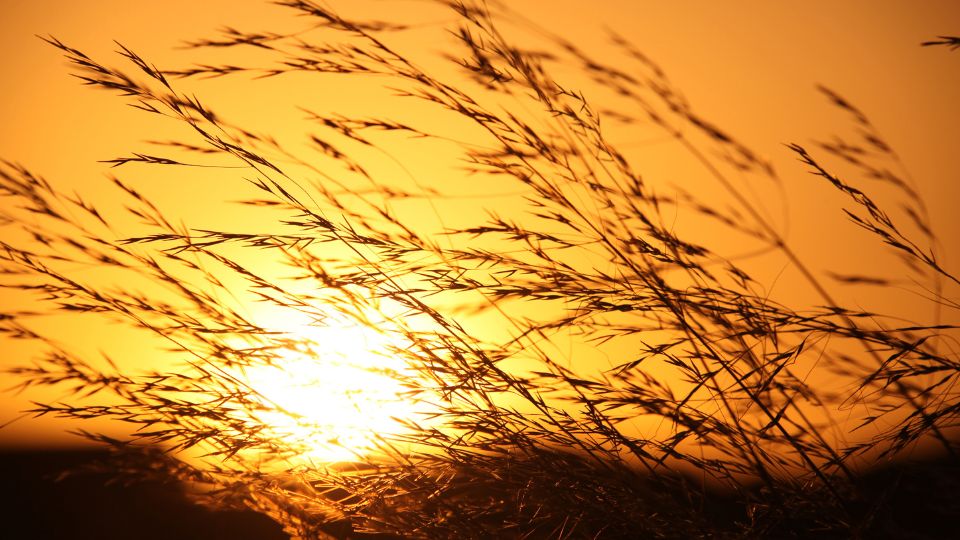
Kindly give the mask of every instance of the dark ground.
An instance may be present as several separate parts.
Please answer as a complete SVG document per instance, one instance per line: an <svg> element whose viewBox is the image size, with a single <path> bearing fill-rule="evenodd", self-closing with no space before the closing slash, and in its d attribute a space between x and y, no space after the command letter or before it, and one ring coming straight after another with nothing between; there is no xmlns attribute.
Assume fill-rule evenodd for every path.
<svg viewBox="0 0 960 540"><path fill-rule="evenodd" d="M58 481L61 472L104 459L108 454L97 451L17 451L0 448L0 472L4 488L0 497L0 540L34 539L109 540L120 539L289 540L278 525L266 517L252 512L207 510L190 502L174 483L144 482L128 485L114 482L104 473L84 473L69 475ZM882 469L861 478L858 484L865 496L853 513L872 517L870 526L865 527L863 538L916 539L960 539L960 463L949 459ZM824 531L817 535L808 515L795 520L787 519L764 536L771 538L840 538ZM714 518L728 526L743 519L722 513Z"/></svg>
<svg viewBox="0 0 960 540"><path fill-rule="evenodd" d="M93 451L14 451L0 449L0 476L3 486L0 507L0 538L7 540L87 540L141 539L186 540L193 539L218 540L285 540L289 538L276 523L264 516L251 512L229 511L210 511L189 502L177 485L169 483L147 482L124 486L117 483L108 483L109 477L101 473L85 473L68 476L60 481L55 481L63 470L80 466L105 457L105 453Z"/></svg>

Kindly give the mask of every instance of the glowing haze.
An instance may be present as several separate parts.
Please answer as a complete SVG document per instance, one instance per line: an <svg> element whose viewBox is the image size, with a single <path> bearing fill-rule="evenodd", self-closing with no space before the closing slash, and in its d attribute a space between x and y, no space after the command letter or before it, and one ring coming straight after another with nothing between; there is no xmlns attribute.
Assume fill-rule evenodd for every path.
<svg viewBox="0 0 960 540"><path fill-rule="evenodd" d="M360 325L343 323L335 326L321 327L305 324L284 329L294 341L290 346L276 350L276 356L270 363L237 370L233 375L252 390L260 404L249 413L258 421L272 428L272 435L303 451L298 459L316 463L345 462L354 461L385 450L384 443L405 433L404 421L429 425L421 395L416 401L410 388L401 382L401 374L387 366L393 364L386 358L390 345L384 335Z"/></svg>

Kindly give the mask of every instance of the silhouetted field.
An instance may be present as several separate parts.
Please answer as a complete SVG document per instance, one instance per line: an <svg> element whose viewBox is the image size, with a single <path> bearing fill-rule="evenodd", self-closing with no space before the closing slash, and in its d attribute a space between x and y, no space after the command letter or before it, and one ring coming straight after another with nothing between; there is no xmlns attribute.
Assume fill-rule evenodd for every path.
<svg viewBox="0 0 960 540"><path fill-rule="evenodd" d="M0 472L7 493L0 504L1 537L12 540L41 539L113 540L128 539L172 540L183 539L236 540L281 540L289 538L278 524L267 517L253 512L231 511L214 511L198 506L184 496L181 484L176 481L162 482L157 480L126 482L107 472L94 472L87 469L93 464L110 461L108 452L93 450L0 450Z"/></svg>
<svg viewBox="0 0 960 540"><path fill-rule="evenodd" d="M273 520L252 511L217 511L197 506L184 494L182 486L176 481L118 479L113 473L91 470L92 465L109 464L110 453L96 450L7 450L0 451L0 472L11 492L0 507L5 538L124 540L134 538L149 540L199 539L214 540L284 540L289 538ZM915 539L955 539L960 511L960 466L954 460L933 460L874 470L857 481L870 498L855 503L864 516L877 512L871 527L863 532L863 538ZM746 508L740 506L736 498L714 495L697 510L711 516L719 534L733 534L729 524L748 519ZM793 530L809 530L809 537L844 538L842 534L818 534L814 523L787 520L780 525L781 531L769 531L769 537L793 536ZM374 535L353 535L352 538L374 538Z"/></svg>
<svg viewBox="0 0 960 540"><path fill-rule="evenodd" d="M196 488L191 497L218 508L252 508L305 538L765 538L938 537L949 535L958 491L956 432L960 424L959 280L939 254L952 240L938 237L916 181L866 113L831 88L817 90L850 123L845 135L781 148L794 160L786 173L695 109L656 63L622 36L609 35L614 58L598 57L511 11L507 3L439 0L449 47L424 64L405 52L401 34L419 27L374 20L354 20L311 0L281 0L306 26L290 33L228 29L185 46L218 59L162 69L122 44L117 52L125 68L116 68L55 37L47 37L84 84L113 93L149 117L179 125L186 135L106 160L114 200L92 201L15 162L0 162L0 193L15 202L0 217L9 236L0 249L2 284L29 300L0 312L0 332L37 353L7 370L23 389L46 386L73 392L62 400L37 404L34 413L76 419L113 419L132 429L126 439L80 431L115 452L105 470L113 478L147 477L153 483L103 487L102 473L49 484L41 473L91 456L25 454L4 460L30 497L10 515L45 535L82 534L206 538L277 531L261 517L202 511L187 504L174 479ZM254 99L263 85L291 81L290 92L315 79L320 97L335 77L392 98L382 117L368 113L374 99L352 115L322 99L289 105L282 89L265 104L300 114L303 130L269 134L235 124L196 96L198 79L236 82L235 94ZM827 207L858 235L843 250L874 244L894 262L855 269L817 268L808 262L775 212L785 183L798 176L827 190L809 213L820 219ZM42 323L50 315L101 322L106 345L123 329L138 333L168 363L129 370L106 353L85 355L52 336L69 325ZM918 305L911 315L875 312L844 294L851 287L875 288L874 298L907 290ZM228 201L234 213L204 209L196 226L167 214L199 193L190 174L202 174L216 202ZM612 132L667 140L674 161L665 164L622 150ZM162 187L178 186L165 207L143 192L135 171L164 171ZM518 44L500 28L509 23L540 39L536 48ZM942 453L944 461L908 465L918 451ZM651 179L641 171L653 166L685 173ZM779 272L793 273L788 291L776 288ZM444 156L457 165L441 172L430 169ZM844 241L840 234L819 238L818 248ZM954 46L953 38L939 38L930 47ZM306 399L287 401L306 385ZM340 431L342 417L360 418ZM288 380L268 389L278 373Z"/></svg>

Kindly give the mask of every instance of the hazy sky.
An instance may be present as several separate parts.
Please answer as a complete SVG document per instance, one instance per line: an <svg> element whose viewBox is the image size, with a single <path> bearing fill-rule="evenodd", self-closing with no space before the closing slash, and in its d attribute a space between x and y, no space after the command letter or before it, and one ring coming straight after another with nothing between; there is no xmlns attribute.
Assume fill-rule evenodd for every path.
<svg viewBox="0 0 960 540"><path fill-rule="evenodd" d="M894 1L723 2L565 1L554 2L510 2L530 18L593 51L606 48L605 27L616 30L658 62L701 114L729 131L775 164L786 184L792 206L817 208L816 193L803 187L811 179L782 144L822 139L848 128L847 119L830 106L814 86L821 83L841 93L866 113L899 154L929 203L934 224L944 241L946 266L960 268L960 254L951 241L960 230L960 160L957 153L960 144L960 53L943 48L921 48L918 43L942 34L960 35L960 2L949 0L920 2ZM57 51L34 36L50 34L99 58L108 58L115 39L163 67L188 63L189 53L171 50L182 40L203 36L224 25L258 31L288 20L286 10L252 0L167 1L161 4L113 0L80 1L10 1L0 9L0 87L3 93L0 108L0 158L23 163L60 186L83 190L89 178L98 178L106 167L95 162L128 152L130 140L146 139L137 114L106 93L86 91L72 78ZM22 422L0 432L0 443L52 441L60 423ZM363 15L385 20L423 10L424 1L364 2ZM822 220L794 220L801 251L832 231ZM5 422L27 403L23 397L0 396L0 423ZM0 362L9 362L8 351L0 341ZM836 256L857 257L847 246Z"/></svg>

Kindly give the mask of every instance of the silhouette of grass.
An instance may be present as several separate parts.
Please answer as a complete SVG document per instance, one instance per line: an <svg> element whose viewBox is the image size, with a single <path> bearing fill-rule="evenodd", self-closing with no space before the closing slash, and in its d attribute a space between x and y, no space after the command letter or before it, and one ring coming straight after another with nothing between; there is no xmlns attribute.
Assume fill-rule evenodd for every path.
<svg viewBox="0 0 960 540"><path fill-rule="evenodd" d="M900 160L862 112L830 88L820 91L852 119L858 139L787 146L805 170L828 182L844 199L846 217L905 261L905 275L938 315L932 324L912 323L841 303L750 194L752 183L782 183L772 165L691 107L656 64L620 36L610 36L623 58L603 60L524 20L500 3L439 0L458 17L450 28L461 53L440 55L458 69L423 67L390 42L405 24L350 20L313 1L277 1L310 21L307 31L288 34L225 29L219 36L187 43L199 52L256 49L273 60L265 68L230 62L162 70L122 45L117 46L132 72L107 66L51 36L44 39L64 54L83 83L115 93L146 113L177 120L190 130L184 140L154 141L162 154L136 152L104 162L121 172L137 166L213 168L259 194L240 203L252 222L271 220L262 230L180 226L126 180L112 179L141 228L115 229L111 216L80 196L63 193L25 167L5 161L0 169L0 191L19 202L3 221L28 232L26 240L1 241L5 286L32 292L52 311L119 320L163 338L181 368L136 374L114 367L103 369L57 345L30 322L37 313L5 310L0 321L5 337L45 343L48 352L8 371L26 386L72 387L77 399L38 405L34 412L76 418L114 418L136 427L130 440L82 432L117 451L117 472L151 472L185 481L206 503L265 512L297 537L614 538L622 537L857 536L883 533L886 493L864 485L863 468L931 442L953 460L958 416L956 329L938 314L955 311L957 278L939 260L935 233L916 185L895 170ZM386 338L378 373L393 379L423 412L397 421L396 433L380 433L347 464L310 461L310 440L264 420L281 414L300 429L324 432L308 418L275 402L243 374L268 365L282 369L291 350L323 363L326 345L277 329L247 314L251 301L332 327L346 320ZM393 91L399 103L416 102L460 127L444 132L427 119L360 117L303 109L314 128L294 148L231 123L179 86L194 78L252 75L255 79L331 75ZM648 182L608 136L609 123L664 135L707 173L710 186L659 186ZM769 296L746 263L724 254L725 239L675 226L678 208L745 248L779 258L798 271L816 301L794 307ZM466 174L444 185L415 178L409 190L372 165L379 150L409 172L416 158L390 151L411 141L430 153L438 142L462 163ZM484 220L462 225L448 205L481 181L519 193L489 209ZM896 215L824 163L825 154L900 195ZM70 272L80 262L154 284L143 293L121 280L101 288ZM900 288L901 276L831 273L843 285ZM444 227L437 232L396 207L399 202L426 199ZM544 50L522 48L499 30L509 20L543 38ZM563 68L579 70L592 84L581 92L554 75ZM261 264L268 259L296 272L278 276Z"/></svg>

